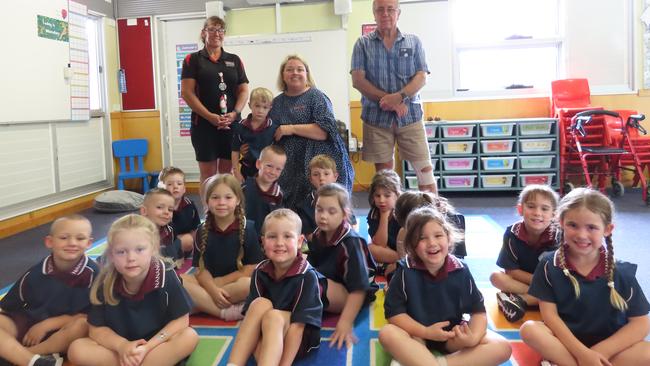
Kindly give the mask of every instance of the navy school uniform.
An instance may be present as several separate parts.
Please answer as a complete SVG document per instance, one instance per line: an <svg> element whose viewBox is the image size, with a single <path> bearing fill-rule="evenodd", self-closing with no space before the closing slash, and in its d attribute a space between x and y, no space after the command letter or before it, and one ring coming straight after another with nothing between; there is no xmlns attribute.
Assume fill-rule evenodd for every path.
<svg viewBox="0 0 650 366"><path fill-rule="evenodd" d="M252 116L250 113L247 118L231 125L232 131L232 152L239 152L242 145L247 143L249 147L246 155L240 156L241 169L240 170L244 178L254 177L258 172L256 166L256 162L259 158L262 149L272 144L274 140L274 134L278 127L278 124L273 124L271 119L267 117L265 122L257 129L252 129L251 122Z"/></svg>
<svg viewBox="0 0 650 366"><path fill-rule="evenodd" d="M130 341L141 339L148 340L158 333L166 324L189 313L193 305L190 300L173 268L167 267L162 260L153 258L148 273L138 293L130 296L126 291L122 277L118 275L115 281L114 289L116 298L120 301L117 305L102 304L98 305L93 305L88 316L88 323L97 327L107 326L120 336ZM103 303L102 287L101 284L98 290L98 297Z"/></svg>
<svg viewBox="0 0 650 366"><path fill-rule="evenodd" d="M174 211L171 225L176 235L190 233L198 228L201 222L199 213L193 201L184 195L179 202L178 208Z"/></svg>
<svg viewBox="0 0 650 366"><path fill-rule="evenodd" d="M366 303L375 300L375 292L379 288L374 279L377 268L374 260L367 247L366 241L355 231L351 228L348 222L344 221L334 234L330 242L325 239L325 234L318 227L308 244L309 250L307 259L316 269L328 279L342 284L349 293L362 290L367 292Z"/></svg>
<svg viewBox="0 0 650 366"><path fill-rule="evenodd" d="M542 258L535 272L528 292L542 301L550 302L556 305L559 316L575 336L588 347L606 339L628 323L628 318L646 315L650 310L650 306L635 277L637 266L628 262L616 261L614 276L615 288L628 304L628 308L624 313L613 307L610 302L610 289L607 284L608 280L605 270L605 250L603 246L599 262L589 275L585 277L576 272L567 259L567 267L578 281L580 288L580 297L576 299L574 289L569 278L565 276L560 265L557 251L545 254Z"/></svg>
<svg viewBox="0 0 650 366"><path fill-rule="evenodd" d="M557 246L553 229L549 226L541 235L538 243L534 245L528 244L528 237L523 220L508 227L503 236L503 244L497 260L497 265L506 270L514 270L518 269L532 274L537 266L540 256L546 252L555 250Z"/></svg>
<svg viewBox="0 0 650 366"><path fill-rule="evenodd" d="M251 177L246 179L242 187L245 199L246 208L245 212L247 218L251 220L255 223L254 227L258 235L261 235L261 230L265 217L273 210L283 207L283 193L277 182L273 183L267 191L262 191L255 179L255 177Z"/></svg>
<svg viewBox="0 0 650 366"><path fill-rule="evenodd" d="M447 221L454 225L461 232L465 233L465 218L463 214L457 213L447 213L446 216ZM467 252L464 235L463 238L456 243L455 242L454 248L452 252L456 257L463 258L467 256Z"/></svg>
<svg viewBox="0 0 650 366"><path fill-rule="evenodd" d="M315 216L315 204L316 200L315 195L316 191L312 191L296 208L296 212L301 219L302 223L302 234L307 235L312 234L316 230L317 226ZM349 219L350 224L354 226L357 222L356 216L352 214Z"/></svg>
<svg viewBox="0 0 650 366"><path fill-rule="evenodd" d="M78 263L68 272L63 272L56 269L52 255L49 255L22 275L0 302L1 311L10 316L26 317L30 326L49 318L62 315L71 315L88 312L90 308L89 294L92 283L99 269L96 263L85 255L81 257Z"/></svg>
<svg viewBox="0 0 650 366"><path fill-rule="evenodd" d="M387 246L391 249L395 251L397 250L397 246L396 239L399 231L401 227L392 213L388 223L388 229ZM379 226L380 216L380 211L375 208L371 208L371 209L367 216L368 232L371 238L375 235L377 231Z"/></svg>
<svg viewBox="0 0 650 366"><path fill-rule="evenodd" d="M237 259L239 252L240 245L239 232L239 220L235 220L226 230L222 231L217 228L214 228L208 232L207 242L204 252L198 255L196 253L200 253L200 247L205 223L198 228L195 244L195 255L193 257L193 267L199 267L199 261L203 260L206 269L211 273L212 277L221 277L238 270L237 265ZM244 254L242 260L243 265L255 265L262 261L264 257L258 237L257 233L251 220L245 220L244 241Z"/></svg>
<svg viewBox="0 0 650 366"><path fill-rule="evenodd" d="M302 340L298 355L303 356L309 352L316 349L320 346L320 333L323 309L327 306L326 299L322 290L326 285L326 278L316 271L299 253L291 266L283 277L275 279L274 267L273 263L267 259L261 262L252 274L250 291L242 312L246 313L251 303L258 297L263 297L270 300L275 310L290 311L290 323L301 323L305 324Z"/></svg>
<svg viewBox="0 0 650 366"><path fill-rule="evenodd" d="M176 236L174 230L171 225L167 225L159 227L160 243L160 252L163 257L168 257L174 261L183 258L183 254L181 245L181 241Z"/></svg>
<svg viewBox="0 0 650 366"><path fill-rule="evenodd" d="M451 254L446 257L445 263L436 276L432 275L418 258L409 255L397 262L397 266L389 285L384 304L385 315L386 319L405 313L422 325L429 326L438 322L449 321L450 325L444 329L449 330L462 323L464 314L484 313L485 309L483 297L476 284L466 264ZM446 352L444 342L427 340L427 346L442 352Z"/></svg>

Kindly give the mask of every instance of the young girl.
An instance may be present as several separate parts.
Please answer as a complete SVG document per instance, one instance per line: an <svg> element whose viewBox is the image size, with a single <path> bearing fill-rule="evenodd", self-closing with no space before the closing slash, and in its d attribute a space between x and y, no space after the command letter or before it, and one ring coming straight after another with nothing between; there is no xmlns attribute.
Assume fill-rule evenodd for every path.
<svg viewBox="0 0 650 366"><path fill-rule="evenodd" d="M371 241L369 248L370 252L376 261L380 263L380 274L384 274L388 266L395 263L400 257L397 251L397 237L400 227L394 215L394 210L396 201L401 193L400 177L393 170L381 170L374 175L371 184L369 194L370 211L367 217L368 231Z"/></svg>
<svg viewBox="0 0 650 366"><path fill-rule="evenodd" d="M88 316L89 337L74 341L68 351L69 358L75 365L114 365L127 366L150 365L174 365L191 354L198 342L198 335L189 325L189 314L191 303L171 265L167 265L160 257L158 228L146 217L131 214L123 217L114 222L108 232L108 245L104 254L105 264L91 289L90 300L93 305Z"/></svg>
<svg viewBox="0 0 650 366"><path fill-rule="evenodd" d="M351 206L349 196L345 189L339 184L334 183L325 185L318 189L315 214L318 227L313 234L312 239L309 243L309 252L307 260L321 273L327 278L325 293L327 300L326 311L341 314L335 330L331 337L330 347L336 344L339 350L344 342L348 348L357 340L353 332L354 321L362 305L373 300L378 287L374 281L376 266L374 261L367 249L366 241L351 229L348 219L351 212Z"/></svg>
<svg viewBox="0 0 650 366"><path fill-rule="evenodd" d="M268 259L260 263L253 273L250 291L244 310L246 315L240 326L229 360L229 365L245 365L253 351L258 365L291 365L294 360L303 356L320 345L320 331L323 307L319 284L320 279L325 280L304 258L299 251L304 238L301 232L301 221L297 214L288 209L279 209L267 214L262 229L262 240L264 251Z"/></svg>
<svg viewBox="0 0 650 366"><path fill-rule="evenodd" d="M193 261L193 266L198 267L196 275L182 275L184 285L195 305L195 309L225 320L238 320L243 318L241 311L250 288L250 277L257 263L262 260L263 256L254 225L246 220L244 197L240 184L235 177L229 174L221 174L209 178L205 183L205 203L208 209L205 221L198 229Z"/></svg>
<svg viewBox="0 0 650 366"><path fill-rule="evenodd" d="M528 295L528 289L532 280L533 273L539 261L539 257L546 251L554 251L557 247L552 222L553 216L557 207L559 198L557 193L547 185L528 185L521 191L517 204L517 211L522 216L522 220L508 227L503 235L503 244L497 260L497 265L504 269L491 274L490 280L493 285L501 291L497 295L497 301L499 308L509 322L516 322L524 316L527 306L534 306L538 304L536 297Z"/></svg>
<svg viewBox="0 0 650 366"><path fill-rule="evenodd" d="M399 261L385 298L385 316L389 323L381 329L379 336L380 344L402 365L498 365L508 360L511 353L510 345L504 338L488 330L483 298L465 264L449 253L450 248L458 239L460 235L454 226L448 223L441 213L430 207L421 207L412 212L407 219L405 246L407 253L406 259ZM434 356L430 350L437 350L442 356ZM469 321L463 320L469 313Z"/></svg>
<svg viewBox="0 0 650 366"><path fill-rule="evenodd" d="M585 188L578 188L567 194L560 202L556 214L558 242L562 244L557 251L544 256L535 270L529 293L539 299L539 305L543 321L527 321L521 328L522 339L550 362L560 365L650 365L650 344L644 340L650 329L648 314L650 307L635 277L636 265L614 259L612 236L613 227L612 218L614 210L612 202L600 192Z"/></svg>

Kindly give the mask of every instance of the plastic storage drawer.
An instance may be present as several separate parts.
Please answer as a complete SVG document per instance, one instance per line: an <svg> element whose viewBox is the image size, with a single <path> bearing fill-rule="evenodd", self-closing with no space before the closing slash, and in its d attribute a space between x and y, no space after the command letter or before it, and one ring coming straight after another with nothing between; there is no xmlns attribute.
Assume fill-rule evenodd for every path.
<svg viewBox="0 0 650 366"><path fill-rule="evenodd" d="M482 165L484 170L511 170L514 168L515 162L516 157L481 157Z"/></svg>
<svg viewBox="0 0 650 366"><path fill-rule="evenodd" d="M425 133L427 138L432 138L436 137L436 134L437 124L426 124L424 125L425 129Z"/></svg>
<svg viewBox="0 0 650 366"><path fill-rule="evenodd" d="M524 139L520 140L520 152L550 152L552 149L554 140L556 139L551 138L547 139Z"/></svg>
<svg viewBox="0 0 650 366"><path fill-rule="evenodd" d="M494 123L496 124L481 124L481 132L482 136L489 137L508 136L512 135L514 123L506 123L500 124Z"/></svg>
<svg viewBox="0 0 650 366"><path fill-rule="evenodd" d="M410 162L406 161L406 171L414 172L415 170L411 164ZM436 159L432 159L431 163L434 171L435 169L436 171L438 159Z"/></svg>
<svg viewBox="0 0 650 366"><path fill-rule="evenodd" d="M554 156L550 155L543 156L519 156L519 169L550 169L551 167Z"/></svg>
<svg viewBox="0 0 650 366"><path fill-rule="evenodd" d="M438 142L428 142L428 145L429 151L431 155L435 155L437 152L437 150Z"/></svg>
<svg viewBox="0 0 650 366"><path fill-rule="evenodd" d="M539 173L537 174L520 174L520 182L522 186L534 184L545 184L550 185L556 173Z"/></svg>
<svg viewBox="0 0 650 366"><path fill-rule="evenodd" d="M446 188L470 188L474 187L474 182L477 175L458 175L454 176L447 176L443 177Z"/></svg>
<svg viewBox="0 0 650 366"><path fill-rule="evenodd" d="M443 164L445 172L446 171L461 170L472 170L474 165L475 157L467 158L443 158Z"/></svg>
<svg viewBox="0 0 650 366"><path fill-rule="evenodd" d="M440 126L442 133L443 137L469 137L473 136L474 124L470 125L448 125Z"/></svg>
<svg viewBox="0 0 650 366"><path fill-rule="evenodd" d="M458 141L456 142L441 142L443 149L444 154L472 154L475 142L476 141Z"/></svg>
<svg viewBox="0 0 650 366"><path fill-rule="evenodd" d="M547 121L545 122L541 122L523 123L519 124L519 129L520 135L549 135L553 121Z"/></svg>
<svg viewBox="0 0 650 366"><path fill-rule="evenodd" d="M405 188L410 189L418 189L418 184L417 177L415 176L405 176L406 186ZM439 177L438 176L434 176L434 177L437 183L439 179Z"/></svg>
<svg viewBox="0 0 650 366"><path fill-rule="evenodd" d="M484 153L507 153L512 152L513 145L515 140L489 140L485 141L481 141L482 151Z"/></svg>
<svg viewBox="0 0 650 366"><path fill-rule="evenodd" d="M498 188L511 187L513 179L515 175L513 174L506 174L502 175L485 175L481 176L482 186L485 188Z"/></svg>

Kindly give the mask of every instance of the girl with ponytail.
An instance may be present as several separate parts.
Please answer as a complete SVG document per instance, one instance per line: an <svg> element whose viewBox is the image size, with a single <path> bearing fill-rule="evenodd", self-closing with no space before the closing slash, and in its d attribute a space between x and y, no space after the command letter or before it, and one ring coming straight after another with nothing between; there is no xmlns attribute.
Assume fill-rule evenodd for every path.
<svg viewBox="0 0 650 366"><path fill-rule="evenodd" d="M196 311L200 311L228 321L243 319L241 311L249 292L250 278L255 266L264 258L254 224L246 221L244 197L239 181L231 174L219 174L207 179L203 187L204 206L208 208L205 221L198 229L193 259L193 266L198 268L194 274L182 276L184 285L193 300Z"/></svg>
<svg viewBox="0 0 650 366"><path fill-rule="evenodd" d="M558 249L542 257L535 271L528 293L538 298L543 322L529 320L521 326L521 338L530 346L539 352L550 364L571 365L650 365L650 342L643 341L650 331L649 305L635 277L636 264L615 260L612 237L614 204L602 193L588 188L574 189L560 201L556 216Z"/></svg>

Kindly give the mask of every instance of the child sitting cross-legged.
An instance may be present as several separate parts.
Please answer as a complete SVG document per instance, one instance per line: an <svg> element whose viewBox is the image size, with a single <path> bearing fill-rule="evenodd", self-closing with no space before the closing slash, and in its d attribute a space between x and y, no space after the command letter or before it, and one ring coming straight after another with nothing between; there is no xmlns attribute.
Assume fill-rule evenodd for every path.
<svg viewBox="0 0 650 366"><path fill-rule="evenodd" d="M98 265L84 254L92 243L91 224L84 216L72 215L56 219L52 224L49 233L45 239L45 245L51 253L19 278L0 303L0 364L3 358L12 364L35 366L60 366L63 361L57 354L65 353L73 340L86 336L88 331L86 315L90 308L89 293L90 286L98 272Z"/></svg>
<svg viewBox="0 0 650 366"><path fill-rule="evenodd" d="M174 210L172 218L171 226L176 236L180 241L185 257L191 255L194 245L196 231L201 222L198 210L192 200L186 195L185 174L180 168L170 166L165 168L161 171L159 179L162 184L172 195L174 199Z"/></svg>
<svg viewBox="0 0 650 366"><path fill-rule="evenodd" d="M325 280L301 255L300 248L304 239L300 229L301 223L298 215L288 209L279 209L272 212L266 217L263 227L262 244L267 258L258 265L252 276L250 292L243 310L246 314L237 334L228 365L245 365L250 355L254 354L258 365L289 365L320 346L320 331L323 308L319 283Z"/></svg>

